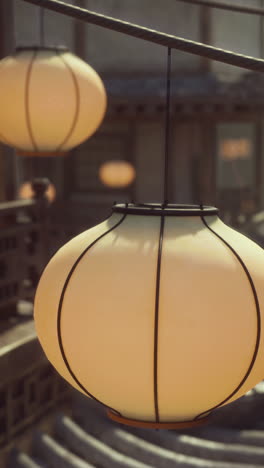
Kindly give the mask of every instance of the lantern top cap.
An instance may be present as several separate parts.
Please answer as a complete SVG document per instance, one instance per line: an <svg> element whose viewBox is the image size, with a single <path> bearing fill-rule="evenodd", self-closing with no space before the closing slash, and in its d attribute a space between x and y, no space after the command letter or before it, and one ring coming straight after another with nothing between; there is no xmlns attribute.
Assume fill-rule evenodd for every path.
<svg viewBox="0 0 264 468"><path fill-rule="evenodd" d="M112 208L114 212L138 215L144 215L159 216L163 215L174 216L203 216L218 215L218 208L204 205L193 205L177 204L141 203L121 203L119 204L114 204Z"/></svg>
<svg viewBox="0 0 264 468"><path fill-rule="evenodd" d="M68 47L67 47L63 45L53 45L45 46L35 45L32 45L28 46L22 46L16 47L15 52L18 53L28 51L48 51L60 53L64 53L69 51Z"/></svg>

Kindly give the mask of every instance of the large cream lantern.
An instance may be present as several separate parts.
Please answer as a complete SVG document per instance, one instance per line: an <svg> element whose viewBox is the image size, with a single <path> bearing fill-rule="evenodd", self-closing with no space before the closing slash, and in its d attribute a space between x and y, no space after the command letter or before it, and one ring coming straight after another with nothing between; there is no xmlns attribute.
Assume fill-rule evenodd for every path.
<svg viewBox="0 0 264 468"><path fill-rule="evenodd" d="M47 266L38 286L35 303L35 319L38 336L48 358L62 376L75 388L105 405L114 420L132 425L167 429L200 424L211 411L240 397L263 379L264 359L264 342L261 329L264 301L264 252L258 245L226 225L219 219L215 208L183 205L129 205L114 205L112 215L106 221L79 235L60 249Z"/></svg>
<svg viewBox="0 0 264 468"><path fill-rule="evenodd" d="M15 55L7 57L0 61L0 141L16 148L19 155L42 156L62 155L91 136L100 125L106 110L106 94L103 83L97 73L85 62L71 53L66 48L50 47L26 47L17 49Z"/></svg>

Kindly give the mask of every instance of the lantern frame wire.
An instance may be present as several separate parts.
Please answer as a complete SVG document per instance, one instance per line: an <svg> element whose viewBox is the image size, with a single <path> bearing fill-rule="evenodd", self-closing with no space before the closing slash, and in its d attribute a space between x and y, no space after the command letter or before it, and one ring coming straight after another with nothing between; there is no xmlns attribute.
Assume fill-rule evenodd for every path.
<svg viewBox="0 0 264 468"><path fill-rule="evenodd" d="M154 390L154 397L155 415L156 423L160 423L159 407L158 402L158 353L159 331L159 314L160 292L160 288L161 266L162 252L165 220L164 215L164 206L162 206L161 216L160 223L159 240L157 262L156 282L155 305L154 331L154 360L153 358L154 369L153 376L154 380L153 384Z"/></svg>
<svg viewBox="0 0 264 468"><path fill-rule="evenodd" d="M219 210L214 207L204 205L201 209L201 205L197 205L175 204L169 203L165 206L160 203L130 203L128 204L114 204L112 208L113 212L123 213L128 213L134 215L138 215L161 216L162 212L168 216L200 216L203 214L207 216L213 216L217 215Z"/></svg>
<svg viewBox="0 0 264 468"><path fill-rule="evenodd" d="M34 50L33 54L30 60L28 68L27 67L25 86L25 110L26 124L31 142L33 146L33 151L36 152L38 151L38 147L34 136L32 127L31 122L29 107L29 91L31 75L34 62L36 59L38 51Z"/></svg>
<svg viewBox="0 0 264 468"><path fill-rule="evenodd" d="M111 410L107 410L107 414L109 418L116 422L120 424L124 424L133 427L137 427L151 429L177 430L197 427L202 426L209 422L209 417L206 416L195 421L172 422L152 423L148 421L129 419L131 418L126 418L116 413Z"/></svg>

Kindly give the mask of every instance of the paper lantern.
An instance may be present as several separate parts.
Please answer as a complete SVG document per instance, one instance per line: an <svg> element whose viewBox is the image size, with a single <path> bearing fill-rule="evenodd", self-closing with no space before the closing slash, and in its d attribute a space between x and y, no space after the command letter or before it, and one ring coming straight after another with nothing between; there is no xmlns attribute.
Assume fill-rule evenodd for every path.
<svg viewBox="0 0 264 468"><path fill-rule="evenodd" d="M131 163L125 161L119 160L110 161L105 163L100 167L99 172L99 177L103 184L112 188L120 188L125 187L131 184L135 177L135 170Z"/></svg>
<svg viewBox="0 0 264 468"><path fill-rule="evenodd" d="M19 198L22 199L30 199L34 198L35 194L31 182L25 182L20 186L19 191ZM45 192L45 195L50 203L51 203L55 200L56 196L56 191L55 186L51 183L49 183Z"/></svg>
<svg viewBox="0 0 264 468"><path fill-rule="evenodd" d="M102 223L81 234L62 247L52 259L45 270L38 287L35 304L35 317L37 333L48 358L62 376L74 387L108 407L110 416L115 420L131 425L159 428L178 428L201 423L211 411L238 398L263 379L264 357L264 344L261 328L264 294L264 252L258 245L224 224L218 217L216 208L178 205L168 205L165 209L158 205L131 205L114 205L112 216Z"/></svg>
<svg viewBox="0 0 264 468"><path fill-rule="evenodd" d="M106 109L106 94L102 81L96 72L86 63L64 48L47 47L37 48L28 47L17 49L15 55L4 58L0 63L0 141L16 148L21 155L42 156L62 155L92 135L101 123Z"/></svg>

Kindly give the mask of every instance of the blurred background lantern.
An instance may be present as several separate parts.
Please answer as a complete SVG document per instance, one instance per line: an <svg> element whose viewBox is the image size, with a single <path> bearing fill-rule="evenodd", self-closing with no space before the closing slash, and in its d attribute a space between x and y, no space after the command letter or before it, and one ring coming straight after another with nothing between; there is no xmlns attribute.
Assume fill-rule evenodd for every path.
<svg viewBox="0 0 264 468"><path fill-rule="evenodd" d="M20 199L30 199L34 198L35 193L33 189L32 184L31 182L25 182L20 186L18 195ZM56 191L55 186L51 183L49 183L46 188L45 195L49 202L51 203L55 200L56 196Z"/></svg>
<svg viewBox="0 0 264 468"><path fill-rule="evenodd" d="M235 160L240 158L243 159L248 159L252 153L253 149L252 147L252 143L249 139L245 138L241 138L233 139L228 138L220 142L219 149L219 154L222 159L227 160Z"/></svg>
<svg viewBox="0 0 264 468"><path fill-rule="evenodd" d="M114 205L112 216L106 221L74 238L57 252L44 271L37 290L35 304L35 319L38 336L48 358L62 376L76 388L101 402L110 409L109 415L116 421L132 425L167 429L200 424L205 415L214 409L239 398L263 379L264 343L260 338L260 325L264 299L263 288L264 272L263 268L264 254L261 248L249 239L227 226L219 219L215 208L183 205L128 205Z"/></svg>
<svg viewBox="0 0 264 468"><path fill-rule="evenodd" d="M100 124L104 116L106 108L106 95L104 86L98 74L86 63L63 47L23 47L17 49L15 55L4 58L0 63L0 139L3 143L15 147L20 155L39 156L63 155L73 147L80 144L94 133Z"/></svg>
<svg viewBox="0 0 264 468"><path fill-rule="evenodd" d="M134 168L131 163L123 160L113 160L102 164L99 170L99 177L102 183L107 186L113 188L120 188L125 187L129 185L134 181L136 173Z"/></svg>

